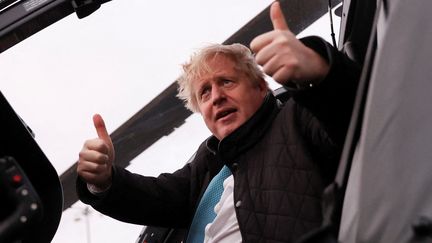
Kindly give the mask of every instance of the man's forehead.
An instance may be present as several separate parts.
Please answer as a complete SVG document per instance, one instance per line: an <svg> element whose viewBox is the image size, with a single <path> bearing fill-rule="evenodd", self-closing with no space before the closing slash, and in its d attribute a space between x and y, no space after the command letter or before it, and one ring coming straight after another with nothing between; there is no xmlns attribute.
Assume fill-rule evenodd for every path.
<svg viewBox="0 0 432 243"><path fill-rule="evenodd" d="M237 72L235 66L236 66L234 62L230 59L222 56L222 57L213 58L203 63L203 67L196 77L195 80L203 80L213 78L222 77L228 75L235 75Z"/></svg>

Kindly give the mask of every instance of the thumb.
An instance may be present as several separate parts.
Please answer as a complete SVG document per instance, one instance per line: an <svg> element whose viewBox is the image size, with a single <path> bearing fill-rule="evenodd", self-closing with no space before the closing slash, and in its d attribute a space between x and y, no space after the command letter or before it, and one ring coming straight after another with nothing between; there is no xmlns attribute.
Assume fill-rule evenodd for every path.
<svg viewBox="0 0 432 243"><path fill-rule="evenodd" d="M97 132L98 137L106 142L111 143L111 139L106 129L106 127L103 119L100 114L95 114L93 117L93 122Z"/></svg>
<svg viewBox="0 0 432 243"><path fill-rule="evenodd" d="M280 3L277 1L276 1L271 5L270 12L270 16L273 26L274 30L289 30L288 24L286 23L285 18L281 9Z"/></svg>

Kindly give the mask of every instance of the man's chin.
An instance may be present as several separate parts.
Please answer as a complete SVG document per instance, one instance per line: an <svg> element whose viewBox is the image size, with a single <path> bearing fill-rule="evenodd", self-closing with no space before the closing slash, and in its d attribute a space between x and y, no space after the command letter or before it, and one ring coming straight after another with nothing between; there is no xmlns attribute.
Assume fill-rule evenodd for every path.
<svg viewBox="0 0 432 243"><path fill-rule="evenodd" d="M229 126L225 127L221 129L219 129L218 135L215 136L220 140L221 140L232 133L232 132L236 130L239 126L232 124Z"/></svg>

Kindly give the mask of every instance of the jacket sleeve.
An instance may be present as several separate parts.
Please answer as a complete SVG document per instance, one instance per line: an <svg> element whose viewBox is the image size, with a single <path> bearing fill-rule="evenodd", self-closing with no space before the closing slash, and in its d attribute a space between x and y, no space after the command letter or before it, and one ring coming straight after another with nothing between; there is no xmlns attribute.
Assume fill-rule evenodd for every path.
<svg viewBox="0 0 432 243"><path fill-rule="evenodd" d="M77 177L77 192L81 201L90 205L98 211L109 216L121 221L136 224L178 228L187 227L191 219L191 215L197 198L198 191L201 187L200 180L200 175L203 174L201 170L205 170L204 160L197 161L195 159L190 163L188 163L182 168L173 173L166 173L162 174L157 177L149 177L129 172L128 170L115 166L113 172L113 179L112 184L108 192L102 196L95 196L88 191L86 183Z"/></svg>
<svg viewBox="0 0 432 243"><path fill-rule="evenodd" d="M301 39L304 44L315 51L328 61L330 68L328 75L317 85L313 87L296 90L291 87L286 87L289 91L294 100L302 106L306 108L323 123L332 139L339 144L343 143L350 119L357 88L360 76L361 68L359 65L351 60L344 54L332 46L327 42L321 38L312 36Z"/></svg>

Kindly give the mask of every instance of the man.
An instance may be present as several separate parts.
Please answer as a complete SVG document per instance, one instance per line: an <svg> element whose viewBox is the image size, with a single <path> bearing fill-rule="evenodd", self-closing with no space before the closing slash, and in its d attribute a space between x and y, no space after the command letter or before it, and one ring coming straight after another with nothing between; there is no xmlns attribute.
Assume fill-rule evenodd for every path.
<svg viewBox="0 0 432 243"><path fill-rule="evenodd" d="M307 232L319 226L321 222L321 194L324 187L332 179L340 151L340 140L346 126L327 126L327 124L338 124L349 115L350 100L341 95L332 98L345 104L338 107L330 107L337 112L329 111L319 97L312 102L306 102L289 99L283 106L269 91L262 72L249 49L239 44L229 45L211 45L198 52L183 66L184 73L179 80L179 97L185 101L188 108L201 114L206 125L213 135L201 144L190 162L172 174L162 174L156 178L133 174L114 165L114 149L102 119L99 115L93 116L98 138L87 141L79 155L77 188L80 199L104 214L129 223L188 229L191 225L199 203L211 180L226 166L232 174L224 181L224 191L215 210L218 214L205 229L205 242L293 242ZM260 36L251 44L258 62L281 84L287 84L291 78L299 81L301 86L313 82L312 93L326 93L320 98L325 98L335 87L344 86L343 77L334 74L333 62L339 60L322 40L314 38L305 41L310 45L315 45L315 52L293 37L283 19L279 4L275 3L270 11L275 29L274 34ZM294 53L285 53L290 59L274 59L273 44L284 43L287 39ZM324 115L315 116L301 104L319 111ZM337 93L353 93L356 85L351 85L349 90ZM277 63L285 63L292 60L289 64L280 68ZM282 36L279 42L274 39L278 36ZM334 116L328 116L327 111L331 112ZM309 72L306 65L312 65Z"/></svg>

